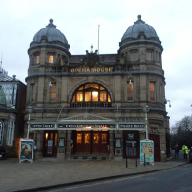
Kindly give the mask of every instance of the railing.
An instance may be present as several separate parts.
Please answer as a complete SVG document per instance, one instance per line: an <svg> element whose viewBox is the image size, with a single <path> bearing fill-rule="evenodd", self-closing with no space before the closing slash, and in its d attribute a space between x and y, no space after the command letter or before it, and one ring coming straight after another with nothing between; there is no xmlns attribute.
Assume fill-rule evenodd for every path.
<svg viewBox="0 0 192 192"><path fill-rule="evenodd" d="M98 108L111 108L112 104L111 102L72 102L70 105L71 108L79 108L84 107L91 108L89 107Z"/></svg>

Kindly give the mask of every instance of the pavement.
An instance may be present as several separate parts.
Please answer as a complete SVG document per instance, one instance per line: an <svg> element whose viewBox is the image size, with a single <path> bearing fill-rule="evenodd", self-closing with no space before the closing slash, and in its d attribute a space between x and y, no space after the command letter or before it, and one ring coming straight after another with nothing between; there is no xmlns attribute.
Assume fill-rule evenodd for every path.
<svg viewBox="0 0 192 192"><path fill-rule="evenodd" d="M25 191L37 191L56 188L56 187L69 186L74 184L85 183L93 181L104 180L104 179L121 177L147 173L174 168L184 165L188 162L182 159L173 159L173 158L165 162L155 162L154 165L149 164L144 166L144 164L140 165L138 158L137 161L137 168L135 159L128 159L127 168L126 167L126 160L121 161L107 160L91 160L93 161L85 160L56 161L56 159L46 159L36 160L32 163L28 162L29 161L20 163L18 159L12 159L0 160L0 192Z"/></svg>

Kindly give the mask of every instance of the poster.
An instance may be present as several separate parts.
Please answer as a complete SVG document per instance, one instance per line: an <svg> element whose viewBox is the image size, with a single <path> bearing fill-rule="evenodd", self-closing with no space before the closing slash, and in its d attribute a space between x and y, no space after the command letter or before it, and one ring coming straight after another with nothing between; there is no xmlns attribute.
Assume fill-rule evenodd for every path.
<svg viewBox="0 0 192 192"><path fill-rule="evenodd" d="M117 139L116 137L115 142L115 147L117 148L121 148L121 139Z"/></svg>
<svg viewBox="0 0 192 192"><path fill-rule="evenodd" d="M59 147L64 147L64 138L59 138Z"/></svg>
<svg viewBox="0 0 192 192"><path fill-rule="evenodd" d="M20 148L20 155L19 159L22 160L27 160L32 161L33 159L33 140L29 139L23 139L22 141L21 139Z"/></svg>
<svg viewBox="0 0 192 192"><path fill-rule="evenodd" d="M143 162L144 164L144 154L145 156L145 162L148 162L152 164L154 163L154 144L152 140L141 140L140 143L140 160L141 164Z"/></svg>

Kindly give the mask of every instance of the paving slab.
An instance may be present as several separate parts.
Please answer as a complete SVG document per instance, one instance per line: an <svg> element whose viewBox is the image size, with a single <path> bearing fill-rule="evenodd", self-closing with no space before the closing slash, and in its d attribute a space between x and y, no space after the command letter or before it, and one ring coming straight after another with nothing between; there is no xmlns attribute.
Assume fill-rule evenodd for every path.
<svg viewBox="0 0 192 192"><path fill-rule="evenodd" d="M30 189L36 190L41 187L48 187L65 184L69 184L75 182L81 182L96 179L108 177L128 175L142 173L147 173L145 172L160 170L172 168L186 164L188 162L185 160L172 160L165 162L155 162L154 165L140 165L139 160L137 160L137 168L136 165L136 161L134 160L128 159L128 166L126 169L126 161L124 160L120 162L107 160L94 161L84 160L58 161L41 160L37 160L32 163L28 162L24 162L20 163L18 159L9 159L5 160L0 160L0 192L23 191Z"/></svg>

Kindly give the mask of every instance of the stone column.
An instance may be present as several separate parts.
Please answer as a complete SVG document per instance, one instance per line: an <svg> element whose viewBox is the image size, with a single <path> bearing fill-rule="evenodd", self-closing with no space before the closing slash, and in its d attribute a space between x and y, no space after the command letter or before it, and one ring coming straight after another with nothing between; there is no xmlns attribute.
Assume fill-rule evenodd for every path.
<svg viewBox="0 0 192 192"><path fill-rule="evenodd" d="M43 156L43 131L37 131L36 136L36 145L35 158L38 159L42 158Z"/></svg>
<svg viewBox="0 0 192 192"><path fill-rule="evenodd" d="M59 129L58 134L58 140L60 138L64 138L65 141L64 146L65 147L59 147L58 145L57 155L57 159L60 161L64 161L65 159L65 155L66 141L66 131L60 131Z"/></svg>
<svg viewBox="0 0 192 192"><path fill-rule="evenodd" d="M109 160L112 160L114 156L114 131L110 130L109 133Z"/></svg>
<svg viewBox="0 0 192 192"><path fill-rule="evenodd" d="M72 131L70 130L68 130L67 133L67 139L66 148L67 146L66 151L66 155L68 160L70 160L71 156L71 135Z"/></svg>

